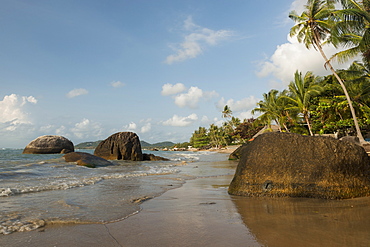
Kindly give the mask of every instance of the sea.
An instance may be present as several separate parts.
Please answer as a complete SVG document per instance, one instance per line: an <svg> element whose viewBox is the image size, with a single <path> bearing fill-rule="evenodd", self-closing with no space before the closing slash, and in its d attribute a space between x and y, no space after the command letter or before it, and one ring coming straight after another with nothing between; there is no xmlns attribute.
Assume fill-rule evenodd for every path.
<svg viewBox="0 0 370 247"><path fill-rule="evenodd" d="M113 160L111 166L95 168L89 168L64 161L63 154L22 154L23 149L0 149L0 234L10 234L14 232L31 231L42 227L48 224L74 223L78 224L89 223L106 223L118 221L140 212L142 202L160 195L168 190L180 187L187 180L202 177L230 175L234 174L235 162L227 161L229 155L221 153L204 151L200 152L180 151L149 151L143 150L144 153L152 153L158 156L167 158L171 161L133 161ZM75 150L82 152L87 152L92 154L94 150Z"/></svg>

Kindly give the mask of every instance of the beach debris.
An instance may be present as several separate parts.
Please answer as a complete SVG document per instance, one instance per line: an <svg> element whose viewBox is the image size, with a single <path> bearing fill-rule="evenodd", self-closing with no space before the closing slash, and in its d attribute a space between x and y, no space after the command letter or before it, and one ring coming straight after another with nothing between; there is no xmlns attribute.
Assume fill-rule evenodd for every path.
<svg viewBox="0 0 370 247"><path fill-rule="evenodd" d="M217 203L215 202L207 202L203 203L199 203L199 205L213 205Z"/></svg>
<svg viewBox="0 0 370 247"><path fill-rule="evenodd" d="M154 197L148 196L144 196L142 197L136 198L131 200L132 203L139 203L137 204L143 203L143 202L153 198Z"/></svg>

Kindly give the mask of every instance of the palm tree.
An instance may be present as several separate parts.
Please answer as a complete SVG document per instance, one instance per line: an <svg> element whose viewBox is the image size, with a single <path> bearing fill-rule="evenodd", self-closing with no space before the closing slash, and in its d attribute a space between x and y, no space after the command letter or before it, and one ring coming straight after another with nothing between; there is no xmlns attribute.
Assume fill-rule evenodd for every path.
<svg viewBox="0 0 370 247"><path fill-rule="evenodd" d="M287 132L289 131L285 123L289 117L286 111L285 99L283 97L286 91L280 92L277 90L273 89L266 93L263 94L263 100L260 100L257 104L258 107L252 110L252 114L259 112L264 113L257 119L264 123L271 129L271 122L273 121L278 125L280 132L282 124Z"/></svg>
<svg viewBox="0 0 370 247"><path fill-rule="evenodd" d="M290 94L286 98L291 101L292 105L289 109L294 109L301 113L308 127L310 135L312 136L314 135L312 131L311 125L309 119L310 113L309 109L311 104L312 97L318 95L323 90L321 86L320 87L318 83L321 78L314 76L312 72L307 72L304 77L303 77L301 72L295 71L294 81L290 82L289 87Z"/></svg>
<svg viewBox="0 0 370 247"><path fill-rule="evenodd" d="M332 36L336 37L331 42L336 46L341 45L349 48L343 51L337 53L331 58L337 58L339 62L344 62L361 54L365 63L370 64L370 31L369 27L370 23L370 1L366 0L359 2L351 0L340 0L343 7L343 9L333 12L333 19L336 23L332 29Z"/></svg>
<svg viewBox="0 0 370 247"><path fill-rule="evenodd" d="M231 108L227 105L225 105L223 110L222 113L222 117L225 118L231 118L232 114Z"/></svg>
<svg viewBox="0 0 370 247"><path fill-rule="evenodd" d="M370 104L370 64L363 64L359 62L355 61L351 65L347 70L343 70L342 72L345 79L345 83L347 86L348 91L353 101L362 104Z"/></svg>
<svg viewBox="0 0 370 247"><path fill-rule="evenodd" d="M296 25L291 28L290 36L294 36L296 35L299 42L303 42L308 49L312 47L318 49L325 61L325 65L327 65L338 81L342 88L347 99L358 137L361 143L366 143L362 135L352 103L346 88L343 82L334 69L323 50L322 45L324 41L330 41L330 33L333 26L331 15L334 10L334 0L308 0L305 11L300 16L293 10L289 15L290 18L297 23Z"/></svg>

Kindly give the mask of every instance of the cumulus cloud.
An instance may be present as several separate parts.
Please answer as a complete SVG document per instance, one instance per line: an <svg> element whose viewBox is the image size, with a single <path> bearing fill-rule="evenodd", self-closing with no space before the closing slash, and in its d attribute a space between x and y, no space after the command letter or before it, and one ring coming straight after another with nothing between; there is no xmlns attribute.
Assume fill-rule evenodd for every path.
<svg viewBox="0 0 370 247"><path fill-rule="evenodd" d="M73 128L71 128L71 133L72 131L73 135L79 139L85 139L91 137L96 137L101 136L101 132L102 128L101 124L96 122L91 121L88 119L85 118L81 121L75 124Z"/></svg>
<svg viewBox="0 0 370 247"><path fill-rule="evenodd" d="M194 58L201 54L206 47L216 45L220 41L225 39L233 35L231 31L227 30L217 30L217 31L206 28L196 25L193 21L190 15L184 22L184 28L187 33L184 38L184 41L177 46L172 48L176 53L167 57L165 61L167 64L171 64L175 62L180 62L189 59Z"/></svg>
<svg viewBox="0 0 370 247"><path fill-rule="evenodd" d="M234 99L230 99L226 101L225 100L223 97L218 101L217 106L218 108L222 110L226 104L227 105L230 106L229 107L233 112L246 111L250 110L256 107L256 102L257 104L258 100L255 96L252 96L236 101Z"/></svg>
<svg viewBox="0 0 370 247"><path fill-rule="evenodd" d="M133 122L129 123L128 125L124 126L124 129L131 131L135 131L137 128L137 124Z"/></svg>
<svg viewBox="0 0 370 247"><path fill-rule="evenodd" d="M294 74L296 70L303 72L312 71L317 75L322 76L332 73L324 68L324 60L320 53L314 49L307 49L304 44L298 42L296 38L288 36L288 43L277 46L277 47L273 55L268 59L261 63L257 76L262 77L270 76L271 75L281 81L284 86L287 86L292 79L293 81ZM337 49L328 45L323 47L324 51L329 58L338 51ZM339 69L348 68L348 64L352 62L350 61L345 64L340 64L333 62L332 64L335 69Z"/></svg>
<svg viewBox="0 0 370 247"><path fill-rule="evenodd" d="M174 96L175 104L180 107L186 107L193 108L193 109L198 107L198 104L201 99L209 99L218 95L215 91L205 92L201 89L193 86L189 88L188 92L180 94Z"/></svg>
<svg viewBox="0 0 370 247"><path fill-rule="evenodd" d="M161 94L164 96L172 95L180 93L186 90L186 88L182 83L178 83L174 85L167 83L162 86L162 90Z"/></svg>
<svg viewBox="0 0 370 247"><path fill-rule="evenodd" d="M112 87L117 88L119 88L125 86L125 84L123 82L119 81L114 81L110 83Z"/></svg>
<svg viewBox="0 0 370 247"><path fill-rule="evenodd" d="M77 97L78 96L88 94L88 91L86 89L80 88L78 89L74 89L67 93L66 96L69 98Z"/></svg>
<svg viewBox="0 0 370 247"><path fill-rule="evenodd" d="M15 126L19 124L30 124L31 122L29 118L29 114L25 110L26 105L31 104L37 104L37 99L32 96L21 96L14 94L6 95L0 103L0 122L6 124L8 130L15 130Z"/></svg>
<svg viewBox="0 0 370 247"><path fill-rule="evenodd" d="M175 115L171 118L161 123L164 125L170 126L183 127L191 125L192 123L198 119L197 115L193 113L193 114L190 115L186 117L182 117L177 115Z"/></svg>
<svg viewBox="0 0 370 247"><path fill-rule="evenodd" d="M141 133L146 133L150 131L151 129L151 123L145 123L144 126L142 126L140 130L141 130Z"/></svg>

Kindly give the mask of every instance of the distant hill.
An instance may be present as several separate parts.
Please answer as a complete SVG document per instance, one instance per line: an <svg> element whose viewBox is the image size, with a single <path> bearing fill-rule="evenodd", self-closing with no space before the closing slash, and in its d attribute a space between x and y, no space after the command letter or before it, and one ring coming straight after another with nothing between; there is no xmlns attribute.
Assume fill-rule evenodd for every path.
<svg viewBox="0 0 370 247"><path fill-rule="evenodd" d="M141 143L141 147L144 148L170 148L174 146L175 144L175 143L167 141L166 142L162 142L151 144L144 141L140 141Z"/></svg>
<svg viewBox="0 0 370 247"><path fill-rule="evenodd" d="M165 141L167 142L162 142L151 144L147 142L143 141L139 141L141 142L141 147L146 149L151 148L170 148L174 146L175 144L176 143ZM90 142L85 142L75 145L75 149L95 149L99 144L102 140L98 140L100 141Z"/></svg>
<svg viewBox="0 0 370 247"><path fill-rule="evenodd" d="M77 145L75 145L75 149L95 149L99 144L102 140L98 140L100 141L90 142L84 142Z"/></svg>

